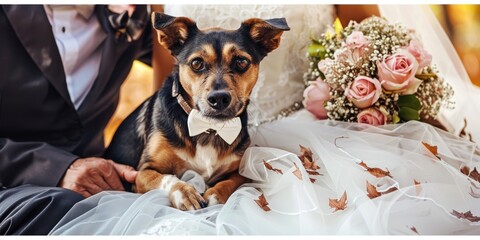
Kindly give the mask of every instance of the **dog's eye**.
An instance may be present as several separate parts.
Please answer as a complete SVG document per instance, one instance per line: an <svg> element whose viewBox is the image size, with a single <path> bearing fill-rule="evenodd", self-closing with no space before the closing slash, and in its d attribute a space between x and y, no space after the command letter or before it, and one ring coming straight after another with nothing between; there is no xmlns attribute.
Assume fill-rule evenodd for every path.
<svg viewBox="0 0 480 240"><path fill-rule="evenodd" d="M234 66L236 70L242 72L246 71L250 64L250 63L246 58L240 57L236 57L234 61Z"/></svg>
<svg viewBox="0 0 480 240"><path fill-rule="evenodd" d="M201 71L204 70L205 66L205 65L204 61L200 58L196 58L192 60L190 65L193 70L199 72L197 71Z"/></svg>

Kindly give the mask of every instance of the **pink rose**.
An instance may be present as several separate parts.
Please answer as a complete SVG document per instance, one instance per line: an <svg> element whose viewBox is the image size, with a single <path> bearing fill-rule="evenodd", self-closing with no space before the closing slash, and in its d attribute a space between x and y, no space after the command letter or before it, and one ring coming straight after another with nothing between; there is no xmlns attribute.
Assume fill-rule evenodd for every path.
<svg viewBox="0 0 480 240"><path fill-rule="evenodd" d="M346 44L347 48L352 49L361 48L367 45L367 39L366 39L361 31L353 31L346 39Z"/></svg>
<svg viewBox="0 0 480 240"><path fill-rule="evenodd" d="M343 48L337 49L334 53L334 59L341 61L347 61L354 64L361 64L363 63L360 58L368 55L367 47L368 45L368 41L365 37L361 31L353 31L346 39L342 44Z"/></svg>
<svg viewBox="0 0 480 240"><path fill-rule="evenodd" d="M351 49L345 48L342 48L335 50L334 55L335 60L338 62L348 62L355 65L359 63L362 63L359 59L365 51L364 52L364 48L358 49Z"/></svg>
<svg viewBox="0 0 480 240"><path fill-rule="evenodd" d="M385 90L390 91L397 92L405 94L412 94L416 92L421 82L421 80L415 78L415 74L418 68L418 63L413 55L404 49L401 49L396 53L390 56L386 56L381 62L377 61L378 73L379 79L382 85Z"/></svg>
<svg viewBox="0 0 480 240"><path fill-rule="evenodd" d="M419 64L419 68L418 69L419 71L430 64L432 60L432 55L430 54L426 51L425 50L420 42L414 39L412 40L411 40L407 49L415 58Z"/></svg>
<svg viewBox="0 0 480 240"><path fill-rule="evenodd" d="M327 68L330 64L332 64L333 61L331 59L327 58L325 59L324 59L318 62L317 66L318 68L322 73L326 74Z"/></svg>
<svg viewBox="0 0 480 240"><path fill-rule="evenodd" d="M351 51L347 50L349 49L343 48L338 48L340 49L336 49L334 53L334 58L335 60L344 59L348 59L349 57L350 54L351 56Z"/></svg>
<svg viewBox="0 0 480 240"><path fill-rule="evenodd" d="M364 108L368 107L372 105L379 99L382 89L380 82L376 79L374 79L364 76L359 76L354 79L352 84L345 90L345 95L353 104L359 108Z"/></svg>
<svg viewBox="0 0 480 240"><path fill-rule="evenodd" d="M319 119L327 119L327 112L324 106L324 102L329 100L331 97L329 92L330 90L330 86L319 78L317 80L311 83L305 90L303 95L304 97L303 104L307 110L313 114Z"/></svg>
<svg viewBox="0 0 480 240"><path fill-rule="evenodd" d="M385 113L384 113L380 110L376 108L372 107L364 110L358 114L357 119L358 123L364 123L376 126L378 125L382 125L386 124L387 120L387 117Z"/></svg>

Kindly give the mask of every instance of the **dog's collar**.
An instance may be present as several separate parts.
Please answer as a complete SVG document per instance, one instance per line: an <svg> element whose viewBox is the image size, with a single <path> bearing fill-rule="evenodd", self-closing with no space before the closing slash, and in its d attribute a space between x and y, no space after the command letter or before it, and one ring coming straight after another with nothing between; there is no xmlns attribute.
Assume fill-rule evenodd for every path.
<svg viewBox="0 0 480 240"><path fill-rule="evenodd" d="M188 103L183 97L180 93L179 90L178 81L173 80L172 91L172 96L175 97L182 108L187 114L188 116L192 110L192 108Z"/></svg>
<svg viewBox="0 0 480 240"><path fill-rule="evenodd" d="M179 90L179 83L174 80L172 87L172 97L175 97L183 110L187 113L188 117L187 123L190 137L195 136L204 132L209 133L210 128L211 129L215 130L218 135L228 144L232 144L239 134L242 128L241 119L237 117L227 121L215 121L211 119L206 118L197 110L192 109L190 106L180 93Z"/></svg>

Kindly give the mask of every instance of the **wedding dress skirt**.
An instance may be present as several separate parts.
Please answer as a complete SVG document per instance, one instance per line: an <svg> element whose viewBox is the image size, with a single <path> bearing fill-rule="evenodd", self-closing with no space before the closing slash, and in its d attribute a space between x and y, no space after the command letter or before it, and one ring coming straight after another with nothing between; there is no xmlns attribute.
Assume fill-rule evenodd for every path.
<svg viewBox="0 0 480 240"><path fill-rule="evenodd" d="M224 205L218 205L195 211L184 212L170 207L167 194L159 190L151 191L143 195L131 193L113 192L104 192L78 203L53 230L50 234L145 234L150 235L251 234L414 234L480 234L480 184L475 173L480 167L480 157L474 144L426 124L414 121L403 124L376 127L362 124L317 120L305 110L290 117L259 126L251 131L252 147L247 150L242 160L240 168L241 174L253 180L237 189ZM301 145L312 150L314 161L319 168L313 171L299 158ZM182 177L202 192L206 189L203 179L190 170ZM433 150L428 150L424 143L438 147L438 154ZM347 200L336 209L329 206L335 206L335 200ZM266 201L259 205L257 201L263 193ZM470 176L461 173L462 167ZM345 192L346 199L340 199ZM369 192L367 184L371 184Z"/></svg>

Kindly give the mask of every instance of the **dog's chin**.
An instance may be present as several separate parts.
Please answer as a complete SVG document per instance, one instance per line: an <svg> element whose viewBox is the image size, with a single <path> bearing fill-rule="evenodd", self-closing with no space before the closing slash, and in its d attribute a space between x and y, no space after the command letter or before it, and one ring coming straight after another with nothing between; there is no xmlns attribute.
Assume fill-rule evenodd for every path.
<svg viewBox="0 0 480 240"><path fill-rule="evenodd" d="M236 111L230 110L231 109L227 109L220 111L218 111L213 109L209 109L205 111L203 111L201 112L203 116L207 117L208 118L214 119L222 121L231 119L235 117L236 117Z"/></svg>
<svg viewBox="0 0 480 240"><path fill-rule="evenodd" d="M216 120L223 121L235 118L236 117L244 110L243 107L244 104L238 104L235 106L231 106L225 109L221 110L217 110L210 107L204 108L205 109L200 108L200 113L201 111L202 115L208 118L214 119Z"/></svg>

